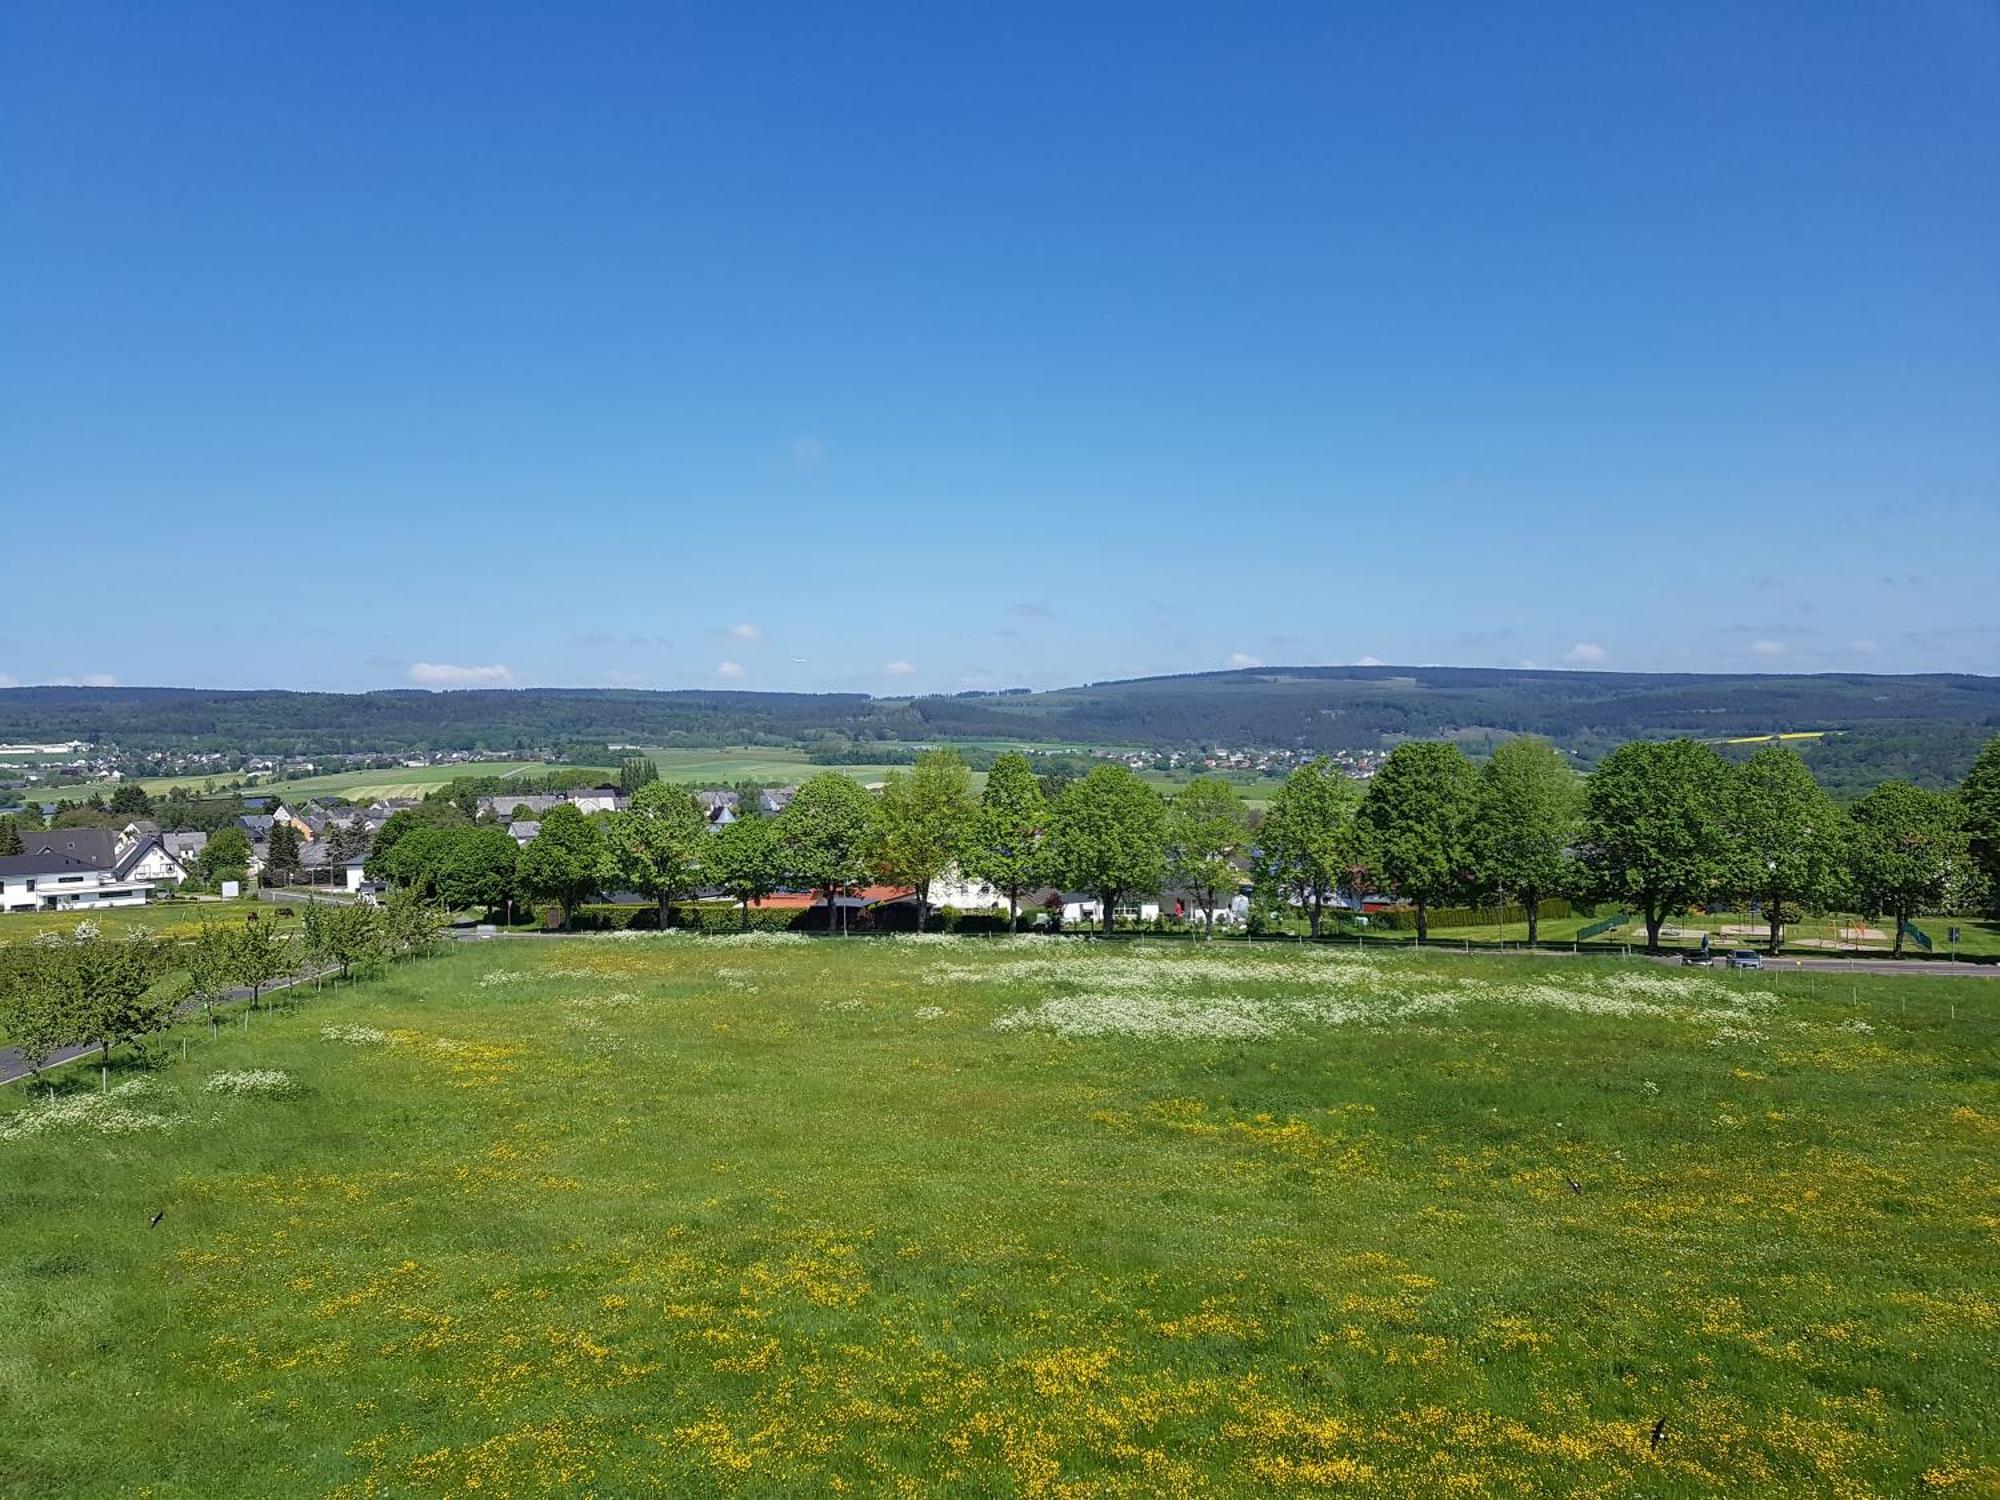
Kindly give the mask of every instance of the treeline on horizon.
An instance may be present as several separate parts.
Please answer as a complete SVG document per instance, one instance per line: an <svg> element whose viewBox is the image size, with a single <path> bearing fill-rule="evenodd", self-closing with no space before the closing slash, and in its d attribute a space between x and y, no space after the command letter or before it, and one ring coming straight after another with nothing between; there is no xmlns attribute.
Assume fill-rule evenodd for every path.
<svg viewBox="0 0 2000 1500"><path fill-rule="evenodd" d="M0 741L90 740L132 754L193 750L290 755L473 751L526 753L554 747L575 762L597 747L636 742L672 748L754 745L803 749L821 762L903 760L893 746L944 740L1021 740L1163 749L1221 746L1322 752L1385 748L1406 739L1451 738L1476 755L1523 733L1546 737L1589 766L1627 740L1689 737L1712 741L1789 731L1832 731L1799 749L1824 786L1847 799L1892 776L1937 789L1956 783L2000 720L2000 678L1954 675L1701 675L1446 668L1311 668L1256 670L1099 683L1044 692L881 699L855 694L559 689L398 690L352 694L152 688L31 687L0 690Z"/></svg>

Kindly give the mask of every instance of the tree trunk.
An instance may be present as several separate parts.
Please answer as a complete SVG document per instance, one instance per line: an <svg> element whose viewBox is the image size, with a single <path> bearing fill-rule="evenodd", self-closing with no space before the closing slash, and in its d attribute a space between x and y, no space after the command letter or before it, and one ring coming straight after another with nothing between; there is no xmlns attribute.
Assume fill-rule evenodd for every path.
<svg viewBox="0 0 2000 1500"><path fill-rule="evenodd" d="M1311 938L1318 939L1321 934L1324 906L1324 897L1316 890L1312 895L1309 907L1309 930Z"/></svg>
<svg viewBox="0 0 2000 1500"><path fill-rule="evenodd" d="M1417 942L1420 947L1427 941L1428 931L1427 900L1422 897L1418 897L1415 904L1417 929Z"/></svg>
<svg viewBox="0 0 2000 1500"><path fill-rule="evenodd" d="M1010 936L1018 931L1018 887L1009 887L1009 911L1010 915L1009 928Z"/></svg>
<svg viewBox="0 0 2000 1500"><path fill-rule="evenodd" d="M1113 893L1100 891L1102 930L1107 937L1111 934L1113 927Z"/></svg>
<svg viewBox="0 0 2000 1500"><path fill-rule="evenodd" d="M1766 907L1769 926L1769 951L1772 956L1778 956L1781 950L1783 937L1780 903L1775 894L1767 897Z"/></svg>
<svg viewBox="0 0 2000 1500"><path fill-rule="evenodd" d="M1522 893L1527 929L1527 937L1528 947L1532 950L1536 945L1538 939L1539 895L1530 889ZM1503 895L1502 917L1504 921L1504 893Z"/></svg>
<svg viewBox="0 0 2000 1500"><path fill-rule="evenodd" d="M740 931L747 932L750 927L750 920L751 898L746 894L741 900L741 910Z"/></svg>
<svg viewBox="0 0 2000 1500"><path fill-rule="evenodd" d="M922 934L926 929L929 904L928 893L930 882L926 880L918 883L916 892L918 901L917 924L917 933Z"/></svg>
<svg viewBox="0 0 2000 1500"><path fill-rule="evenodd" d="M1644 909L1644 919L1647 935L1647 951L1656 954L1659 950L1659 935L1664 913L1649 903Z"/></svg>
<svg viewBox="0 0 2000 1500"><path fill-rule="evenodd" d="M1906 919L1902 910L1898 909L1895 915L1896 924L1892 955L1900 958L1903 949L1906 923Z"/></svg>
<svg viewBox="0 0 2000 1500"><path fill-rule="evenodd" d="M658 895L658 928L664 932L668 927L671 917L671 899L669 893L663 892Z"/></svg>

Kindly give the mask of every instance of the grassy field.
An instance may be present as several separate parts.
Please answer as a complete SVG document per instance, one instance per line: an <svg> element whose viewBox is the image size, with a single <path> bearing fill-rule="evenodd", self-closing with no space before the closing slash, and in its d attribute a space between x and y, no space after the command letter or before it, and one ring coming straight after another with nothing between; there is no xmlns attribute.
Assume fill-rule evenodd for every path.
<svg viewBox="0 0 2000 1500"><path fill-rule="evenodd" d="M334 794L359 802L390 797L420 797L452 780L470 776L516 776L543 774L555 769L579 769L526 761L495 761L464 764L352 771L280 781L259 780L240 789L249 795L275 795L298 800L321 794ZM135 778L151 795L161 796L177 786L198 794L207 785L219 785L234 778L185 776L160 778ZM40 800L81 800L96 792L109 796L116 784L102 782L64 788L35 789L33 795Z"/></svg>
<svg viewBox="0 0 2000 1500"><path fill-rule="evenodd" d="M203 901L181 901L88 911L11 913L0 917L0 943L30 941L45 933L71 934L85 922L93 923L101 933L112 938L142 931L169 937L192 936L205 922L227 924L241 923L250 912L269 919L275 908L252 899Z"/></svg>
<svg viewBox="0 0 2000 1500"><path fill-rule="evenodd" d="M1984 981L1699 975L1634 963L1053 943L665 939L480 944L192 1041L97 1092L0 1099L0 1493L93 1495L988 1494L1743 1494L1992 1493L1996 1468L1997 990Z"/></svg>
<svg viewBox="0 0 2000 1500"><path fill-rule="evenodd" d="M723 786L745 780L771 785L791 785L825 770L837 770L865 783L882 781L893 770L909 771L909 766L881 763L827 766L812 763L804 752L772 747L741 747L708 749L652 749L647 751L659 768L663 779L705 786ZM983 785L984 775L975 775L975 784Z"/></svg>

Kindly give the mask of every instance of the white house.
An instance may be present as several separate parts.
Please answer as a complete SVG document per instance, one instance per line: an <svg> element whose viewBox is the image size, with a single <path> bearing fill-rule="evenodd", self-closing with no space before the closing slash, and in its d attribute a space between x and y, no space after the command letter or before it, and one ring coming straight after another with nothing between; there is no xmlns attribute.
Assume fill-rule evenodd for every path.
<svg viewBox="0 0 2000 1500"><path fill-rule="evenodd" d="M0 912L83 909L146 904L153 886L149 880L119 875L114 836L105 829L65 829L24 833L24 853L0 858Z"/></svg>
<svg viewBox="0 0 2000 1500"><path fill-rule="evenodd" d="M115 872L121 879L140 879L155 885L166 884L177 886L189 878L192 873L186 861L172 850L156 825L143 821L129 824L118 836L114 848L116 861Z"/></svg>
<svg viewBox="0 0 2000 1500"><path fill-rule="evenodd" d="M989 882L967 876L955 863L931 883L929 895L930 904L933 910L949 907L962 911L1006 910L1008 903L1007 895Z"/></svg>

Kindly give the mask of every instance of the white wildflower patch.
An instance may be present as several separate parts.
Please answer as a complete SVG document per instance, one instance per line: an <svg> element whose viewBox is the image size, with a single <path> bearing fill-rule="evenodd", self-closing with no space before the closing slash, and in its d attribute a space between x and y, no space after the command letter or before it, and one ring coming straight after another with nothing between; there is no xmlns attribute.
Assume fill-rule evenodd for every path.
<svg viewBox="0 0 2000 1500"><path fill-rule="evenodd" d="M1380 954L1318 948L1225 952L1142 944L1121 948L1040 941L1040 952L979 963L957 954L928 968L921 980L929 988L1003 986L1038 994L1038 1000L1002 1014L994 1024L1001 1030L1039 1029L1070 1037L1122 1036L1175 1039L1244 1040L1318 1027L1405 1025L1454 1013L1470 1005L1523 1007L1610 1019L1645 1019L1720 1025L1722 1040L1762 1038L1749 1019L1776 1003L1774 997L1695 976L1581 967L1575 973L1511 979L1473 971L1446 975Z"/></svg>
<svg viewBox="0 0 2000 1500"><path fill-rule="evenodd" d="M225 1094L241 1097L260 1096L279 1096L295 1091L295 1080L285 1071L272 1069L220 1070L210 1076L205 1086L206 1092Z"/></svg>
<svg viewBox="0 0 2000 1500"><path fill-rule="evenodd" d="M394 1040L389 1033L377 1028L363 1025L343 1024L330 1024L322 1027L320 1033L323 1040L356 1046L393 1044Z"/></svg>
<svg viewBox="0 0 2000 1500"><path fill-rule="evenodd" d="M917 1009L914 1013L916 1020L923 1022L929 1022L946 1018L951 1013L940 1006L926 1005Z"/></svg>
<svg viewBox="0 0 2000 1500"><path fill-rule="evenodd" d="M532 976L522 971L501 969L490 972L479 981L479 988L486 989L501 987L528 981Z"/></svg>
<svg viewBox="0 0 2000 1500"><path fill-rule="evenodd" d="M1874 1029L1871 1024L1859 1018L1851 1018L1838 1024L1834 1029L1844 1032L1859 1035L1868 1035L1873 1033Z"/></svg>
<svg viewBox="0 0 2000 1500"><path fill-rule="evenodd" d="M111 1137L172 1128L187 1122L190 1116L155 1103L159 1092L152 1078L139 1078L123 1082L106 1092L77 1092L42 1103L34 1103L0 1117L0 1141L23 1140L66 1129L84 1129Z"/></svg>

